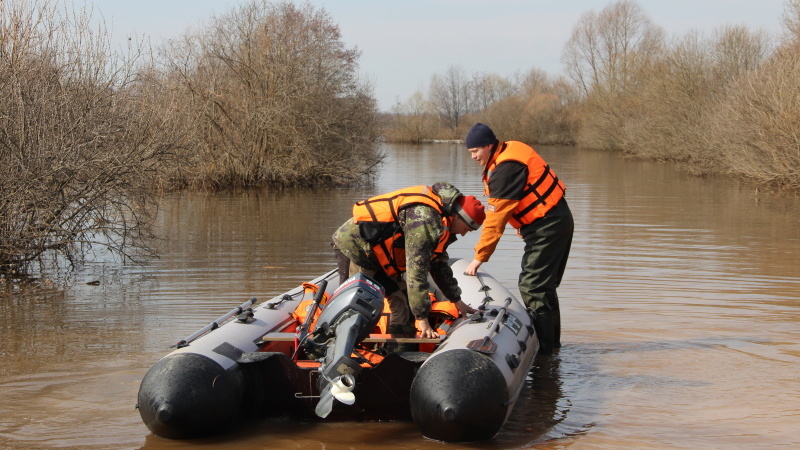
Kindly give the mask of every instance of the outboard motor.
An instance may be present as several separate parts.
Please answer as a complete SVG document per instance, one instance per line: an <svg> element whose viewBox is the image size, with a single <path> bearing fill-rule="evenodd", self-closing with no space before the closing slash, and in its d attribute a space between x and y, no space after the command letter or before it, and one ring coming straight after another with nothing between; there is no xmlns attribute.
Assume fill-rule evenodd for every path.
<svg viewBox="0 0 800 450"><path fill-rule="evenodd" d="M314 412L321 418L327 417L332 409L334 399L346 404L354 404L355 397L352 391L355 386L355 378L361 370L360 364L351 358L354 347L371 333L378 321L383 310L384 290L378 283L361 273L357 273L345 281L334 293L317 320L316 328L303 343L303 348L307 355L321 359L319 384L320 400Z"/></svg>

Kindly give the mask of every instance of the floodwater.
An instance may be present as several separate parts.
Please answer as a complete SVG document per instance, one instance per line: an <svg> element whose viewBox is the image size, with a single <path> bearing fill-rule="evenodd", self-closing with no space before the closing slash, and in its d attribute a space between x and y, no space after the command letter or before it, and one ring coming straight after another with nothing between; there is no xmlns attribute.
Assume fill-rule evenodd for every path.
<svg viewBox="0 0 800 450"><path fill-rule="evenodd" d="M310 424L283 420L264 420L255 427L218 438L186 442L156 438L142 423L135 405L139 383L148 369L178 341L253 296L263 302L333 267L329 235L346 219L353 201L397 188L447 179L469 194L480 195L480 169L460 146L442 144L419 147L387 146L388 159L374 187L349 190L180 195L164 199L157 224L161 257L145 266L125 265L102 256L76 273L50 274L37 279L0 286L0 448L146 448L298 449L631 448L800 448L800 233L800 198L762 193L724 180L692 178L664 165L620 159L618 155L561 148L539 149L566 184L576 226L573 248L560 292L563 320L563 347L556 357L538 359L507 425L493 441L477 444L444 444L423 439L411 422ZM522 244L509 229L491 261L483 267L511 289L515 289ZM469 258L478 233L471 233L451 247L451 256Z"/></svg>

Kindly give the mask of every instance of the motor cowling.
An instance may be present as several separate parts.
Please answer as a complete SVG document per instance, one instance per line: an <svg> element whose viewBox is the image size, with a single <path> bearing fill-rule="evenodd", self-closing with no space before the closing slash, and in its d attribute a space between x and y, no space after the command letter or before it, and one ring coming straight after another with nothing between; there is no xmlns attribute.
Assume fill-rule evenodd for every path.
<svg viewBox="0 0 800 450"><path fill-rule="evenodd" d="M306 354L313 357L321 357L325 354L326 346L329 340L335 336L337 326L349 318L356 315L361 316L358 327L353 333L357 344L368 336L377 324L383 309L384 291L380 284L364 274L359 272L344 281L331 297L318 317L315 329L309 336L303 344Z"/></svg>

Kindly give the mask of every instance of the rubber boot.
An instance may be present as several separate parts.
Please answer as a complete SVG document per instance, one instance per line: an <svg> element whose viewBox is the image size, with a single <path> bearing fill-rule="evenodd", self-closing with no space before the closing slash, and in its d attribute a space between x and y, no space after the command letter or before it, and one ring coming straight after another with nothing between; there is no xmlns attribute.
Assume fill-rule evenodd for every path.
<svg viewBox="0 0 800 450"><path fill-rule="evenodd" d="M552 355L554 351L561 347L560 338L560 311L554 310L541 309L534 313L533 325L539 340L540 347L538 353L542 355Z"/></svg>

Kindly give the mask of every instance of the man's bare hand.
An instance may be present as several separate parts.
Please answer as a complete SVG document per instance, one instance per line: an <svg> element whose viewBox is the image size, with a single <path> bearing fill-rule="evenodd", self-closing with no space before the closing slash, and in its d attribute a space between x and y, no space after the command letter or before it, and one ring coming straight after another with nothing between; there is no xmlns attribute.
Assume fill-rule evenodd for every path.
<svg viewBox="0 0 800 450"><path fill-rule="evenodd" d="M435 338L439 337L438 333L434 330L432 328L429 323L427 319L424 319L415 321L416 327L419 332L420 337L428 339Z"/></svg>
<svg viewBox="0 0 800 450"><path fill-rule="evenodd" d="M477 260L473 260L473 261L469 263L469 264L465 270L464 274L471 276L475 276L477 273L478 269L481 265L484 262Z"/></svg>

